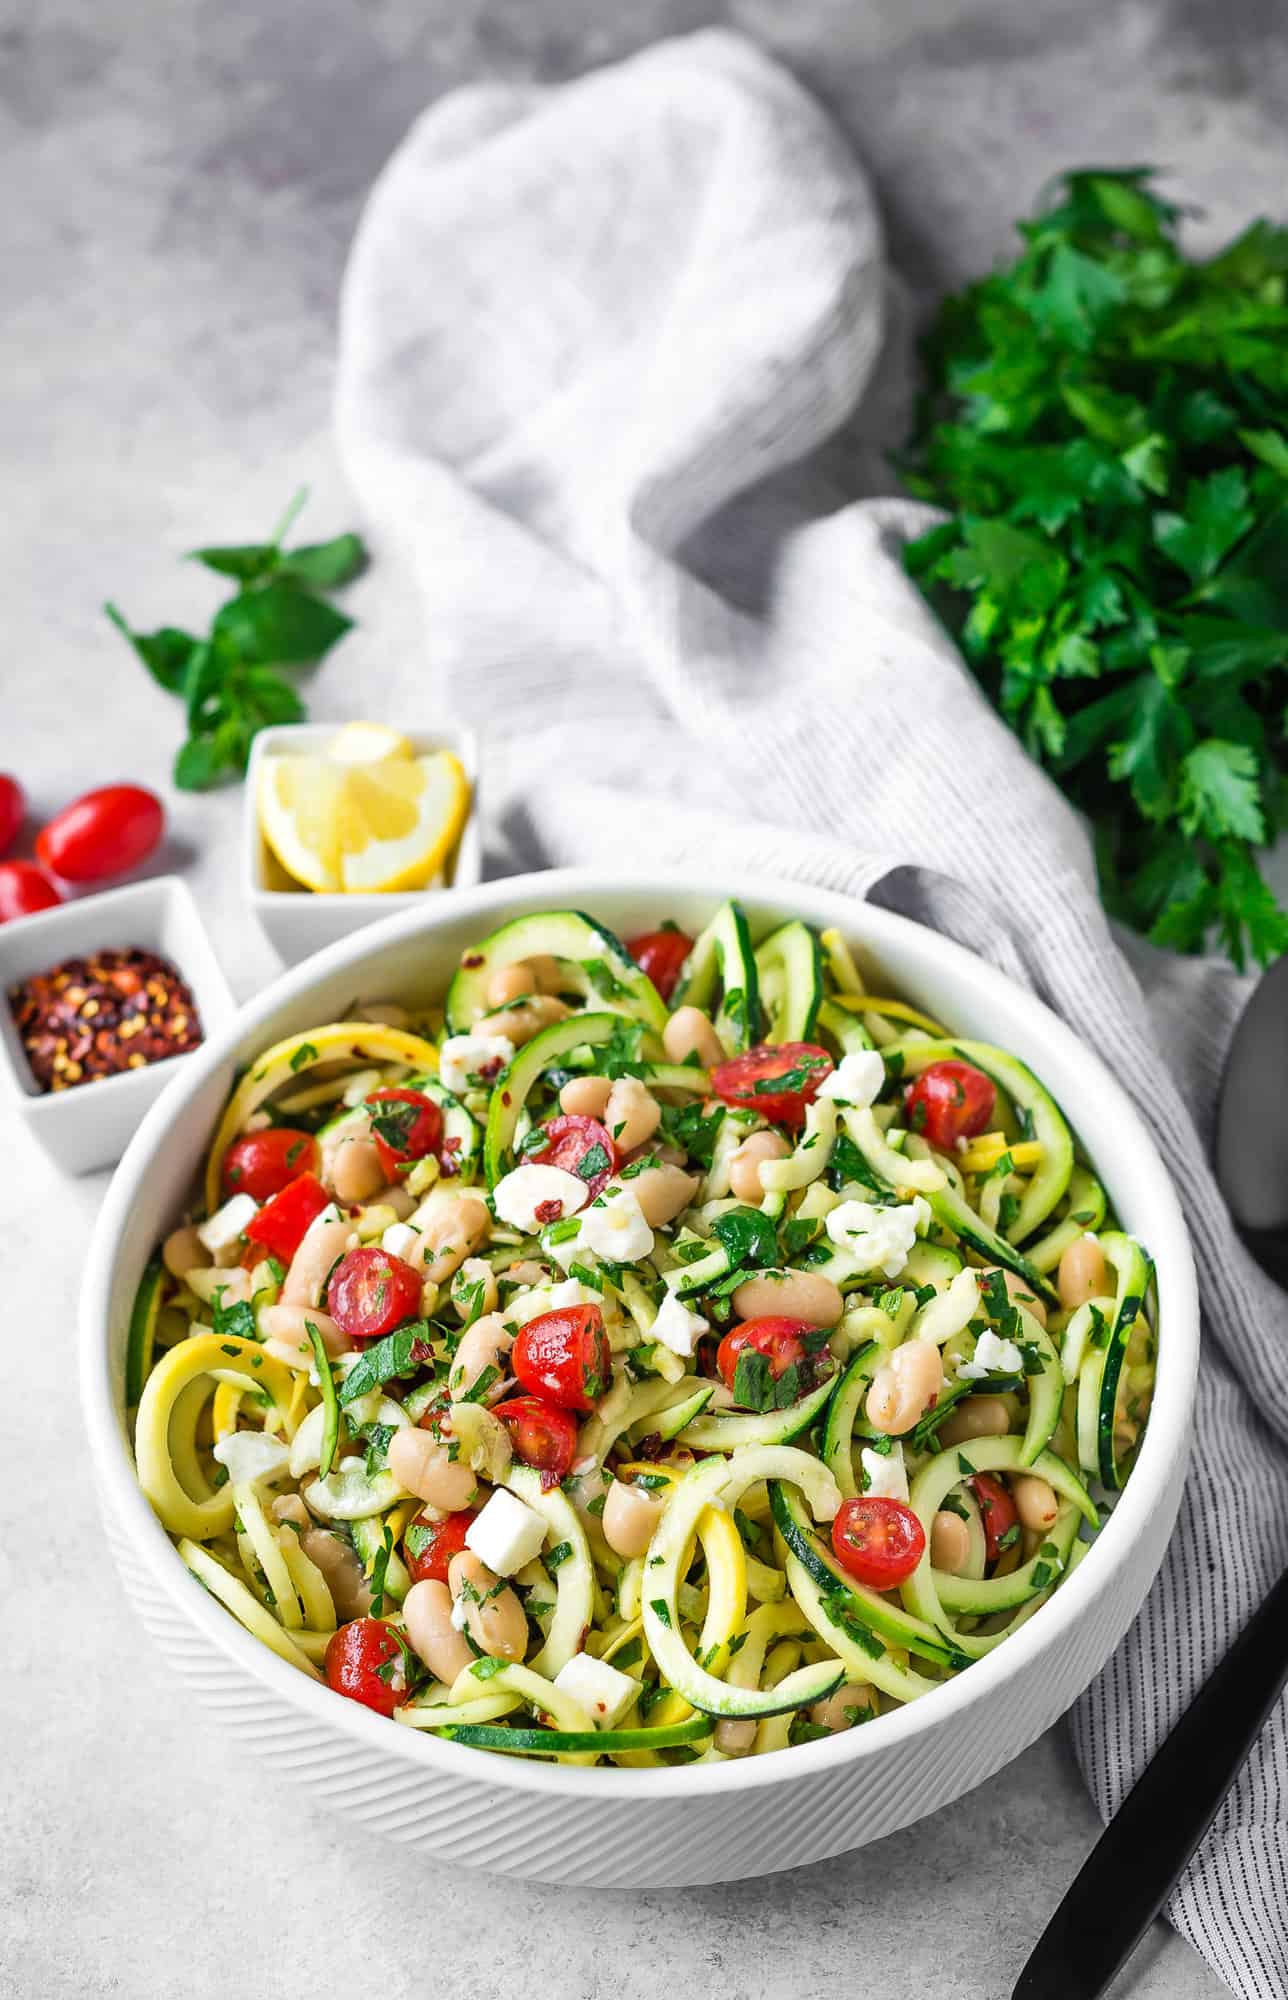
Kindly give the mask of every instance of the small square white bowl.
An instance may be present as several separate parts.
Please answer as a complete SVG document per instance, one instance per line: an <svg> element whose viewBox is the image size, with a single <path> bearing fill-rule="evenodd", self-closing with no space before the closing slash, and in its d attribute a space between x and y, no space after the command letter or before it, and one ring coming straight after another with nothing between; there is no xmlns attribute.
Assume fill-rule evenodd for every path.
<svg viewBox="0 0 1288 2000"><path fill-rule="evenodd" d="M29 1066L7 997L13 985L70 959L101 950L138 948L155 952L174 965L191 991L205 1039L215 1036L235 1013L235 1004L188 886L176 876L165 876L90 895L0 927L0 1079L33 1135L62 1170L78 1175L117 1162L144 1115L175 1074L183 1054L58 1092L43 1091Z"/></svg>
<svg viewBox="0 0 1288 2000"><path fill-rule="evenodd" d="M261 760L267 756L291 752L318 754L339 732L340 724L286 724L261 730L254 739L245 787L242 846L243 891L269 943L287 963L294 963L381 918L410 907L424 907L428 899L478 884L482 871L482 843L478 804L479 779L477 738L471 730L450 726L403 730L417 755L443 750L454 752L465 771L471 787L470 808L461 837L445 868L442 886L407 892L375 893L318 893L297 886L268 848L260 828L256 804Z"/></svg>

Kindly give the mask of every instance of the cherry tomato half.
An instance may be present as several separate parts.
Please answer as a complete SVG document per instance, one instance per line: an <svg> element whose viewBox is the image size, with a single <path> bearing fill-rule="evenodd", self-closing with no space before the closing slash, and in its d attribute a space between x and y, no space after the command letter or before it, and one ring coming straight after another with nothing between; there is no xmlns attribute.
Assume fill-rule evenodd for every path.
<svg viewBox="0 0 1288 2000"><path fill-rule="evenodd" d="M324 1661L325 1677L329 1688L389 1718L406 1697L405 1675L395 1663L400 1662L403 1649L390 1626L375 1618L361 1617L339 1627L327 1645Z"/></svg>
<svg viewBox="0 0 1288 2000"><path fill-rule="evenodd" d="M247 1226L245 1233L250 1241L262 1245L284 1265L288 1266L311 1223L331 1203L331 1196L315 1175L307 1172L291 1182L261 1208Z"/></svg>
<svg viewBox="0 0 1288 2000"><path fill-rule="evenodd" d="M793 1365L799 1366L807 1352L802 1338L813 1330L808 1324L782 1316L766 1316L742 1323L723 1337L717 1350L716 1367L727 1388L733 1392L739 1357L747 1348L766 1357L771 1378L776 1381Z"/></svg>
<svg viewBox="0 0 1288 2000"><path fill-rule="evenodd" d="M598 1305L578 1305L558 1309L535 1316L520 1329L511 1352L511 1370L526 1390L568 1410L589 1411L608 1389L611 1372L611 1353Z"/></svg>
<svg viewBox="0 0 1288 2000"><path fill-rule="evenodd" d="M10 861L0 863L0 924L56 906L62 901L62 897L40 868L28 861Z"/></svg>
<svg viewBox="0 0 1288 2000"><path fill-rule="evenodd" d="M141 863L158 846L164 826L164 808L155 794L139 786L113 785L91 791L63 809L39 833L35 843L39 860L53 873L69 881L88 882L123 873Z"/></svg>
<svg viewBox="0 0 1288 2000"><path fill-rule="evenodd" d="M474 1517L472 1511L460 1511L433 1520L420 1513L408 1525L404 1535L403 1550L406 1566L414 1582L430 1580L448 1583L448 1567L453 1556L461 1552L465 1546L465 1535Z"/></svg>
<svg viewBox="0 0 1288 2000"><path fill-rule="evenodd" d="M925 1534L919 1518L909 1505L895 1499L882 1496L862 1496L845 1500L832 1523L832 1547L839 1564L858 1581L875 1590L884 1591L904 1582L917 1567L925 1548Z"/></svg>
<svg viewBox="0 0 1288 2000"><path fill-rule="evenodd" d="M946 1060L930 1064L908 1087L904 1094L905 1115L910 1129L922 1135L928 1143L942 1151L951 1151L959 1139L971 1139L989 1127L996 1103L996 1087L986 1075L968 1063L957 1060Z"/></svg>
<svg viewBox="0 0 1288 2000"><path fill-rule="evenodd" d="M542 1474L542 1484L556 1484L568 1475L576 1449L578 1424L570 1412L538 1396L524 1396L496 1405L493 1412L508 1428L516 1457Z"/></svg>
<svg viewBox="0 0 1288 2000"><path fill-rule="evenodd" d="M588 1199L592 1201L600 1194L617 1167L618 1156L612 1137L603 1125L591 1117L577 1114L563 1114L548 1120L541 1128L548 1143L540 1150L523 1153L525 1163L558 1167L582 1179L589 1190Z"/></svg>
<svg viewBox="0 0 1288 2000"><path fill-rule="evenodd" d="M987 1561L994 1561L1001 1552L1001 1541L1018 1522L1018 1514L1010 1493L1001 1480L988 1473L976 1473L970 1482L979 1505L985 1536Z"/></svg>
<svg viewBox="0 0 1288 2000"><path fill-rule="evenodd" d="M419 1314L422 1289L422 1275L405 1261L373 1244L346 1252L328 1283L326 1308L348 1339L358 1342L375 1341Z"/></svg>
<svg viewBox="0 0 1288 2000"><path fill-rule="evenodd" d="M662 999L669 1002L684 963L692 947L693 940L679 929L663 929L626 940L626 949L650 980Z"/></svg>
<svg viewBox="0 0 1288 2000"><path fill-rule="evenodd" d="M828 1052L814 1044L791 1042L775 1045L760 1045L715 1067L710 1076L713 1093L725 1103L758 1111L770 1121L797 1130L803 1125L806 1108L834 1066Z"/></svg>
<svg viewBox="0 0 1288 2000"><path fill-rule="evenodd" d="M21 826L26 808L25 794L18 780L7 774L0 774L0 854L6 852L16 837Z"/></svg>
<svg viewBox="0 0 1288 2000"><path fill-rule="evenodd" d="M372 1110L372 1131L383 1168L392 1182L402 1168L439 1150L444 1129L441 1108L422 1092L406 1087L386 1087L369 1094L364 1103Z"/></svg>
<svg viewBox="0 0 1288 2000"><path fill-rule="evenodd" d="M275 1127L244 1135L232 1143L224 1157L221 1170L224 1189L230 1195L244 1191L261 1204L279 1193L301 1174L315 1172L320 1158L317 1143L310 1133L286 1127Z"/></svg>

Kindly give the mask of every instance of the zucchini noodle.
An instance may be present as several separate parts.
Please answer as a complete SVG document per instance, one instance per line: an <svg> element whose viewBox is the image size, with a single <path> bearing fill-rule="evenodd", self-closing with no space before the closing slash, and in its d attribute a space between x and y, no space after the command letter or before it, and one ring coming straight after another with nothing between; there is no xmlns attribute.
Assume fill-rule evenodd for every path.
<svg viewBox="0 0 1288 2000"><path fill-rule="evenodd" d="M125 1338L138 1481L195 1579L281 1660L406 1727L490 1753L636 1768L785 1752L932 1695L1035 1615L1076 1566L1137 1455L1152 1395L1158 1336L1149 1253L1117 1227L1102 1183L1042 1080L1003 1047L955 1037L910 998L869 992L847 939L791 921L757 939L744 911L724 904L663 990L594 917L561 910L515 919L467 951L445 993L406 1030L358 1020L321 1024L268 1048L239 1079L212 1139L200 1198L146 1265ZM668 1024L680 1007L705 1015L707 1036L687 1063Z"/></svg>

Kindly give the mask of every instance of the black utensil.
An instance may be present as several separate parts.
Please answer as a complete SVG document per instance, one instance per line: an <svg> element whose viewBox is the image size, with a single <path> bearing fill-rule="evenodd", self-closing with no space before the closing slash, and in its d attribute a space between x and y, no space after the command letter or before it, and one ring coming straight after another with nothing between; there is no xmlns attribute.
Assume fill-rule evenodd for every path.
<svg viewBox="0 0 1288 2000"><path fill-rule="evenodd" d="M1218 1181L1248 1250L1275 1280L1288 1289L1288 956L1280 959L1260 980L1237 1026L1230 1047L1218 1110L1216 1164Z"/></svg>
<svg viewBox="0 0 1288 2000"><path fill-rule="evenodd" d="M1156 1753L1102 1835L1048 1925L1014 1987L1012 2000L1099 2000L1130 1955L1210 1827L1288 1679L1288 1571L1277 1582Z"/></svg>

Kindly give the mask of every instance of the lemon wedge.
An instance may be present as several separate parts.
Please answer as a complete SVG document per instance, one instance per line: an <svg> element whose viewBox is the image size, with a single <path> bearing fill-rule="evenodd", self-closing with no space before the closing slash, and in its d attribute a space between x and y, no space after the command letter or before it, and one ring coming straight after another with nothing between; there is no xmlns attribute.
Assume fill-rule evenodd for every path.
<svg viewBox="0 0 1288 2000"><path fill-rule="evenodd" d="M369 764L391 756L410 760L415 754L410 741L388 725L362 721L355 721L345 725L327 746L325 754L330 761L345 764Z"/></svg>
<svg viewBox="0 0 1288 2000"><path fill-rule="evenodd" d="M441 870L458 838L469 807L469 784L459 760L446 750L417 757L402 738L394 738L401 748L368 761L314 755L265 756L260 767L257 807L264 838L277 859L297 881L318 892L393 892L422 888ZM379 725L351 725L353 730L376 731Z"/></svg>

